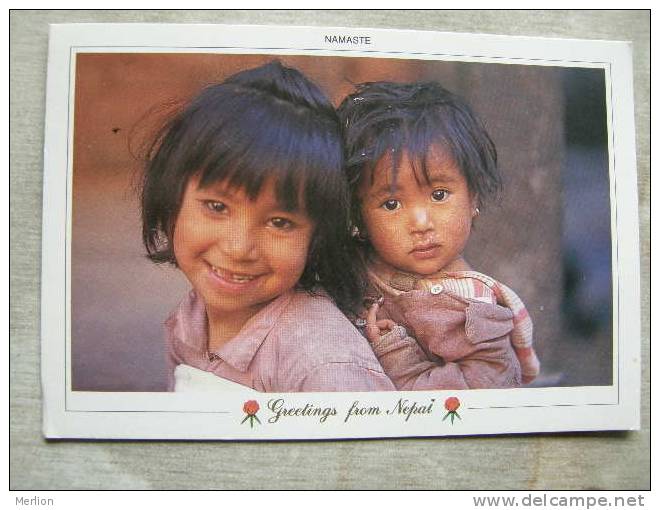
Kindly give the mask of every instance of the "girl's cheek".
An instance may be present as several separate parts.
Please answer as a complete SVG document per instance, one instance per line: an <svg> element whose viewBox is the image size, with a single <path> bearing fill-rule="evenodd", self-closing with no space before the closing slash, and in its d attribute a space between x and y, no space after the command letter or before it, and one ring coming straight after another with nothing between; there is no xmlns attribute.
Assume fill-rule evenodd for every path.
<svg viewBox="0 0 660 510"><path fill-rule="evenodd" d="M181 221L177 220L174 225L172 235L172 239L171 239L173 251L176 257L178 252L184 241L183 238Z"/></svg>
<svg viewBox="0 0 660 510"><path fill-rule="evenodd" d="M310 236L302 234L287 239L279 238L270 239L268 242L261 241L261 245L264 253L269 253L275 256L285 264L294 267L300 264L300 260L305 262L310 245Z"/></svg>
<svg viewBox="0 0 660 510"><path fill-rule="evenodd" d="M299 255L295 257L298 261L301 260L306 260L309 250L311 243L311 236L301 236L295 240L292 246L292 252Z"/></svg>
<svg viewBox="0 0 660 510"><path fill-rule="evenodd" d="M399 226L398 223L394 222L391 217L387 217L386 215L376 215L376 217L371 218L371 220L366 224L367 232L385 232L383 233L392 232L396 232Z"/></svg>
<svg viewBox="0 0 660 510"><path fill-rule="evenodd" d="M470 214L464 214L459 217L461 218L456 218L456 223L466 236L470 235L472 224L473 219Z"/></svg>
<svg viewBox="0 0 660 510"><path fill-rule="evenodd" d="M378 211L369 211L364 209L361 211L362 221L364 226L368 232L380 229L384 221L383 215Z"/></svg>
<svg viewBox="0 0 660 510"><path fill-rule="evenodd" d="M174 235L173 235L175 250L177 246L182 247L190 243L191 239L191 233L189 228L185 221L177 221L174 228Z"/></svg>
<svg viewBox="0 0 660 510"><path fill-rule="evenodd" d="M296 267L299 269L299 273L302 274L305 269L308 259L309 252L311 248L312 236L312 232L308 232L307 234L303 236L298 240L296 248L295 248L297 255Z"/></svg>

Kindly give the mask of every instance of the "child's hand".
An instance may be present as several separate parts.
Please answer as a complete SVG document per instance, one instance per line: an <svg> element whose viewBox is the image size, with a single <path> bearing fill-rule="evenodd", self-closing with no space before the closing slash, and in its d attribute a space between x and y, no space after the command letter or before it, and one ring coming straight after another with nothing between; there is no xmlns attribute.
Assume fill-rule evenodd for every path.
<svg viewBox="0 0 660 510"><path fill-rule="evenodd" d="M390 332L396 325L394 321L386 319L377 320L377 314L379 307L378 303L375 303L369 308L366 320L365 333L369 342L374 343L378 341L380 337Z"/></svg>

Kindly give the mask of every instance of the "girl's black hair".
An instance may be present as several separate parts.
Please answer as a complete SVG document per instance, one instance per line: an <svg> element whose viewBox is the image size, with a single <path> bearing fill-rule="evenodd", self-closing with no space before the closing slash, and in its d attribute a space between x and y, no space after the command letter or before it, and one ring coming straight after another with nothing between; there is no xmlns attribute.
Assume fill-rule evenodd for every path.
<svg viewBox="0 0 660 510"><path fill-rule="evenodd" d="M373 82L358 85L355 93L346 97L338 109L344 137L347 176L353 191L354 215L359 224L359 210L356 190L365 172L369 172L372 179L375 166L387 152L391 155L393 185L395 185L398 168L403 151L407 151L414 166L416 175L430 182L427 164L427 157L432 146L438 145L449 152L465 177L470 191L475 194L479 202L501 190L502 179L497 166L497 154L493 142L482 124L463 100L435 82L396 83L390 82ZM417 169L417 165L421 166L421 177Z"/></svg>
<svg viewBox="0 0 660 510"><path fill-rule="evenodd" d="M231 186L243 189L251 199L256 199L265 181L274 177L276 197L288 211L303 208L316 225L305 270L299 282L300 287L311 292L319 286L323 287L343 311L350 311L358 303L365 284L363 268L350 242L349 221L350 194L344 173L341 133L335 110L321 90L300 72L275 61L259 67L237 73L221 83L206 88L181 111L172 117L157 134L149 150L141 191L143 241L151 261L176 264L172 242L175 225L187 183L192 176L200 175L200 187L224 180Z"/></svg>

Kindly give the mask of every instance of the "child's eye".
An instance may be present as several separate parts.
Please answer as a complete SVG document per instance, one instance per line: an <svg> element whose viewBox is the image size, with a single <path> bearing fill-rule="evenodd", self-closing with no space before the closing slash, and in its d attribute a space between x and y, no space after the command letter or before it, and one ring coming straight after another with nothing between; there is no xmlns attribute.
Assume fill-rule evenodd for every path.
<svg viewBox="0 0 660 510"><path fill-rule="evenodd" d="M431 197L433 201L440 202L446 200L448 197L449 193L447 190L441 189L436 189L438 190L434 190L431 194Z"/></svg>
<svg viewBox="0 0 660 510"><path fill-rule="evenodd" d="M293 228L294 224L291 220L285 218L279 217L274 217L269 220L269 224L277 229L282 230L287 230Z"/></svg>
<svg viewBox="0 0 660 510"><path fill-rule="evenodd" d="M215 201L205 201L205 206L211 211L216 213L220 213L225 211L226 210L226 206L223 202Z"/></svg>
<svg viewBox="0 0 660 510"><path fill-rule="evenodd" d="M380 206L382 207L389 211L392 211L400 208L401 206L400 202L395 199L391 199L386 201Z"/></svg>

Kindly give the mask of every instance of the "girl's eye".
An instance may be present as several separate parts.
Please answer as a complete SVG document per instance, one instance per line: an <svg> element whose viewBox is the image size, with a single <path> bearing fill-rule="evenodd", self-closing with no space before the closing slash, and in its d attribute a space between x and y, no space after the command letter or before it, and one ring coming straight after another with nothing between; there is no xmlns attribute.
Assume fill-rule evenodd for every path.
<svg viewBox="0 0 660 510"><path fill-rule="evenodd" d="M439 190L434 190L431 194L432 200L438 202L445 201L448 197L449 193L447 190L441 189L437 189Z"/></svg>
<svg viewBox="0 0 660 510"><path fill-rule="evenodd" d="M386 201L380 206L382 207L389 211L392 211L400 208L401 206L400 202L395 199L391 199Z"/></svg>
<svg viewBox="0 0 660 510"><path fill-rule="evenodd" d="M226 206L223 202L213 201L207 201L205 204L208 209L213 212L218 213L224 212L226 210Z"/></svg>
<svg viewBox="0 0 660 510"><path fill-rule="evenodd" d="M282 230L287 230L293 228L294 224L291 220L284 218L276 217L269 220L270 225L271 225L277 229Z"/></svg>

